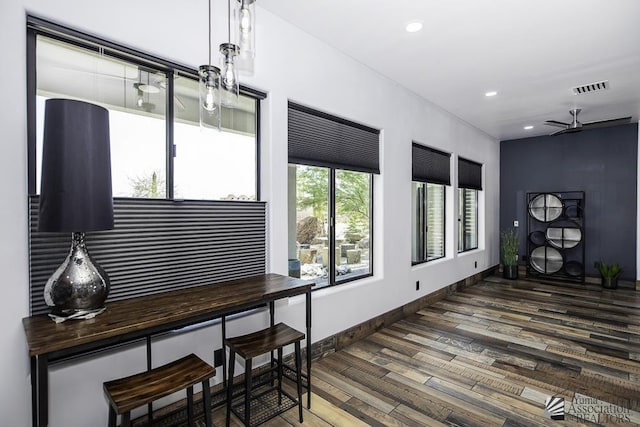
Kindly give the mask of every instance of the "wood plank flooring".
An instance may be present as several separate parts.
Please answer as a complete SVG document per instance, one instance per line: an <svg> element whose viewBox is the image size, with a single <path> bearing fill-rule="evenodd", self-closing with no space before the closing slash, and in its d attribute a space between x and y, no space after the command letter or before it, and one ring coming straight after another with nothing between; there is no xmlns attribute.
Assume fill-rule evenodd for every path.
<svg viewBox="0 0 640 427"><path fill-rule="evenodd" d="M640 293L629 289L603 290L599 286L522 280L509 281L496 277L489 277L475 286L459 291L408 317L316 362L312 374L312 411L304 410L304 425L315 427L348 426L492 426L515 427L550 426L640 426ZM565 398L565 420L554 420L545 414L545 399L552 396ZM263 424L268 427L298 427L297 410L293 409ZM213 413L215 426L225 426L225 408L217 408ZM231 426L240 426L239 420L232 416Z"/></svg>
<svg viewBox="0 0 640 427"><path fill-rule="evenodd" d="M632 290L601 290L600 286L528 281L507 281L497 277L490 277L477 285L452 295L340 351L325 357L314 364L312 410L304 413L306 426L554 426L601 425L640 426L640 293ZM563 397L569 414L580 412L580 418L568 415L563 421L551 419L544 411L544 399L551 396ZM297 426L297 411L293 410L268 422L266 426ZM223 411L214 411L216 425L224 425Z"/></svg>

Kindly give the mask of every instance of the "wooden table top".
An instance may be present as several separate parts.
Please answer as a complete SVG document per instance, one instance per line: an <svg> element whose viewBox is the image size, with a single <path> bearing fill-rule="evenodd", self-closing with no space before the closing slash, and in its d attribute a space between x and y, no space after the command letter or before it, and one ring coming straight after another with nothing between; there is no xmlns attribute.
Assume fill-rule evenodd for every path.
<svg viewBox="0 0 640 427"><path fill-rule="evenodd" d="M159 332L165 327L177 324L201 321L255 305L278 299L302 294L308 292L314 284L307 281L271 273L246 278L123 300L106 303L106 310L94 318L86 320L70 320L57 324L46 315L40 315L23 318L23 323L28 345L30 356L49 354L92 344L117 339L126 335L131 338L142 337L154 331Z"/></svg>

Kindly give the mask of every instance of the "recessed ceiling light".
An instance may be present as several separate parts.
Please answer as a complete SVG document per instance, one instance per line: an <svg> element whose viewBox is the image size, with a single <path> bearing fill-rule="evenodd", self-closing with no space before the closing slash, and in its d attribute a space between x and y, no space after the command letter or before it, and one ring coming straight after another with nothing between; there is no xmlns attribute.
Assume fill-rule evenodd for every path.
<svg viewBox="0 0 640 427"><path fill-rule="evenodd" d="M406 31L411 33L420 31L423 27L423 23L420 21L411 21L405 26Z"/></svg>
<svg viewBox="0 0 640 427"><path fill-rule="evenodd" d="M522 128L525 130L530 130L534 128L534 126L532 125L527 125Z"/></svg>
<svg viewBox="0 0 640 427"><path fill-rule="evenodd" d="M489 91L485 93L485 96L488 97L492 97L497 95L499 93L496 91Z"/></svg>

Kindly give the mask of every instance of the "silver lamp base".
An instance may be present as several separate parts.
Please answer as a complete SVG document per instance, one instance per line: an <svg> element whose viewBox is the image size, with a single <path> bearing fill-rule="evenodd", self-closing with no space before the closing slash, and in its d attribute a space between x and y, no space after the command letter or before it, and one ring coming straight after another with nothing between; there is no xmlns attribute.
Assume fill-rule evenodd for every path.
<svg viewBox="0 0 640 427"><path fill-rule="evenodd" d="M52 307L54 312L64 314L71 314L79 311L96 310L102 308L109 292L110 286L109 278L105 272L92 258L88 252L85 243L85 234L81 232L73 232L71 248L69 254L65 260L52 275L45 285L44 294L45 301L48 306Z"/></svg>

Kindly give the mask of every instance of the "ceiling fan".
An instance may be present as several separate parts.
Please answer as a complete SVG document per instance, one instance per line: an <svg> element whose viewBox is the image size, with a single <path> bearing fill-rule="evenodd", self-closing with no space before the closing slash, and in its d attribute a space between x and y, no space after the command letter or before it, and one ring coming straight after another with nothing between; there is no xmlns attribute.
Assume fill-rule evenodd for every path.
<svg viewBox="0 0 640 427"><path fill-rule="evenodd" d="M625 124L629 123L632 116L619 118L581 123L578 119L578 115L581 111L581 109L572 109L570 112L572 119L571 123L567 123L554 120L549 120L545 121L546 125L561 127L564 128L549 135L553 136L566 133L572 133L581 131L581 130L594 128L611 126Z"/></svg>
<svg viewBox="0 0 640 427"><path fill-rule="evenodd" d="M166 82L164 78L153 75L156 73L147 71L141 68L135 70L138 75L134 75L131 71L132 67L125 68L124 73L115 73L109 72L70 66L54 66L54 68L68 72L78 73L126 82L127 85L132 83L132 86L137 92L138 97L136 103L137 107L148 112L152 112L155 108L155 104L142 100L142 94L155 94L160 92L166 90ZM177 106L181 111L186 109L185 104L178 96L174 94L174 100ZM176 74L175 79L181 77Z"/></svg>

